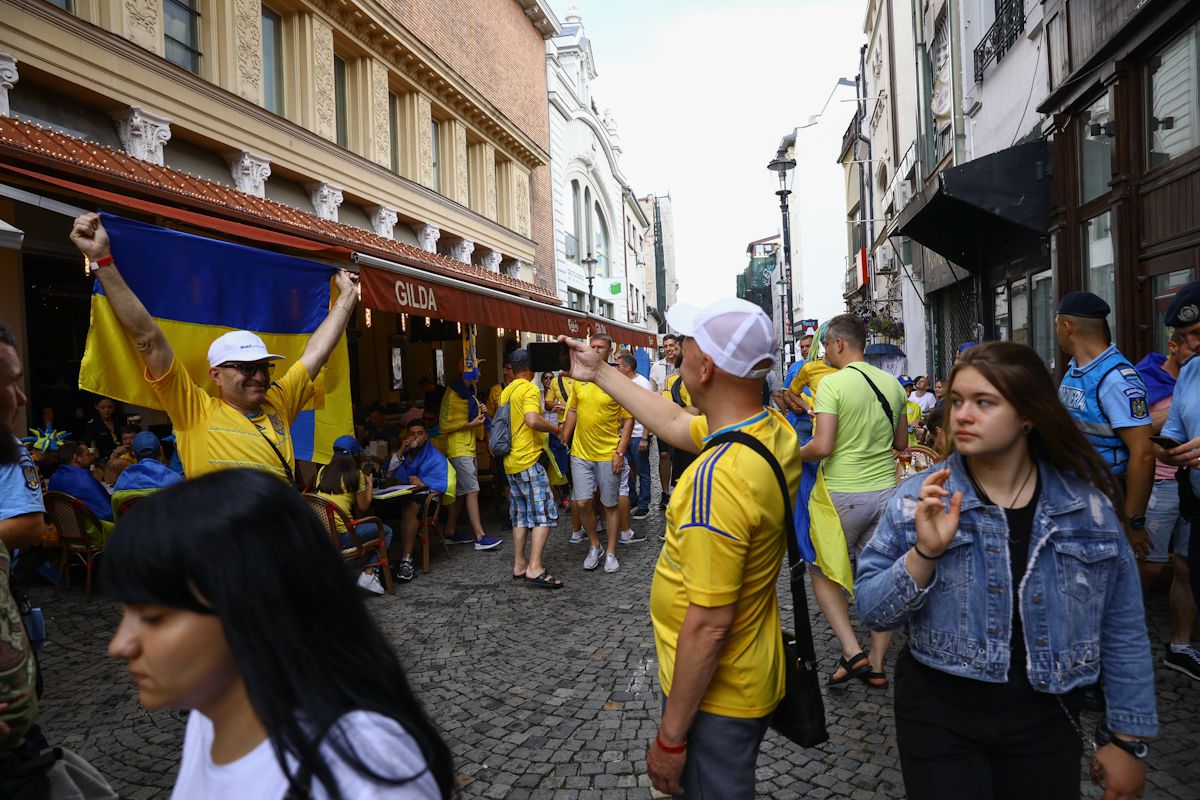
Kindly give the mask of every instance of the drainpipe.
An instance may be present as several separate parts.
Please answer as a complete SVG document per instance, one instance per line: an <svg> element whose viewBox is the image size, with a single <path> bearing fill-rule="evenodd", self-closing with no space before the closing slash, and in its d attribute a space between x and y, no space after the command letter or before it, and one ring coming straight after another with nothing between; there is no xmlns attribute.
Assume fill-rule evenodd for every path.
<svg viewBox="0 0 1200 800"><path fill-rule="evenodd" d="M866 198L866 206L860 201L860 221L865 249L870 253L874 240L874 231L873 186L868 170L873 158L871 140L862 134L868 91L865 64L867 45L860 47L860 70L856 87L858 94L858 124L856 130L856 140L866 144L866 163L858 164L860 175L860 198ZM868 270L867 275L866 293L870 310L874 311L874 260L870 256L867 261Z"/></svg>

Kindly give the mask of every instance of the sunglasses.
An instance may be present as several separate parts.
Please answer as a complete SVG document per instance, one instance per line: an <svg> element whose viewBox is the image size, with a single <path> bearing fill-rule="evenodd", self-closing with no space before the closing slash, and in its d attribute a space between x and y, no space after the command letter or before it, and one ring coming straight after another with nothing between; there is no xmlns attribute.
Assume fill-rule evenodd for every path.
<svg viewBox="0 0 1200 800"><path fill-rule="evenodd" d="M237 362L230 362L219 365L222 368L235 370L246 378L252 378L262 371L269 379L273 374L276 365L272 362L255 362L251 363Z"/></svg>

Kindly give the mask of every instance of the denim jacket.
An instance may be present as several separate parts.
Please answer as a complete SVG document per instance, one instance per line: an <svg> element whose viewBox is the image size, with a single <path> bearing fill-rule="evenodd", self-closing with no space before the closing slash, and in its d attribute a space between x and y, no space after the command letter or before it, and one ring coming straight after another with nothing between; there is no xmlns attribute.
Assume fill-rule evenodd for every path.
<svg viewBox="0 0 1200 800"><path fill-rule="evenodd" d="M1039 691L1057 695L1099 680L1102 664L1108 721L1111 730L1138 736L1154 736L1157 725L1153 670L1136 561L1111 503L1099 490L1039 462L1040 496L1034 518L1027 571L1016 592L1027 650L1026 668L1031 685ZM907 571L904 557L916 541L914 514L925 473L905 479L889 503L859 561L855 585L857 611L864 623L873 630L893 630L907 624L911 652L917 661L950 674L997 684L1008 681L1014 597L1010 570L1007 521L1003 509L982 503L968 477L960 454L953 455L946 464L952 470L946 489L963 493L959 529L937 565L931 583L921 591Z"/></svg>

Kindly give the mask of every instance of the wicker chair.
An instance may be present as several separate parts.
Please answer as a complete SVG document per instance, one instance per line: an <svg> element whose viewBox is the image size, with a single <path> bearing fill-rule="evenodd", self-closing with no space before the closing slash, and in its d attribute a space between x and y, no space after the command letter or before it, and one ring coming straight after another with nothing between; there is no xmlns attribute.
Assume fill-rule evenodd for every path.
<svg viewBox="0 0 1200 800"><path fill-rule="evenodd" d="M311 493L302 495L322 523L335 548L348 563L362 560L365 565L369 559L370 551L376 551L386 591L390 594L394 593L392 572L389 561L386 542L383 536L383 523L379 518L374 516L357 519L351 519L334 504L325 498ZM377 538L364 540L358 535L358 528L366 523L374 523L378 532ZM337 523L339 519L344 526L346 534L350 536L350 546L342 546Z"/></svg>
<svg viewBox="0 0 1200 800"><path fill-rule="evenodd" d="M437 519L441 506L442 497L441 493L431 491L424 500L421 505L418 518L418 536L422 545L423 571L426 575L429 571L430 553L430 536L437 535L447 559L450 559L450 551L444 537L442 528Z"/></svg>
<svg viewBox="0 0 1200 800"><path fill-rule="evenodd" d="M64 492L50 491L44 495L45 508L58 532L58 539L61 550L55 587L56 594L65 575L69 587L70 584L69 568L71 556L75 556L84 566L86 574L85 599L91 600L92 576L95 557L103 551L107 540L107 531L93 511L80 500Z"/></svg>

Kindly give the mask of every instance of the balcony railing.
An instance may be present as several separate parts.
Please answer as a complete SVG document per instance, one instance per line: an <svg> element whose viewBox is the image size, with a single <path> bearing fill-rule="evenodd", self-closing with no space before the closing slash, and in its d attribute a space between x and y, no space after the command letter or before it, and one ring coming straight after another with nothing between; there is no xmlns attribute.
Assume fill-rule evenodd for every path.
<svg viewBox="0 0 1200 800"><path fill-rule="evenodd" d="M1012 47L1018 37L1024 30L1026 22L1024 0L1007 0L998 8L996 20L992 26L983 36L979 44L974 51L974 78L977 83L982 81L987 66L991 63L998 63Z"/></svg>

